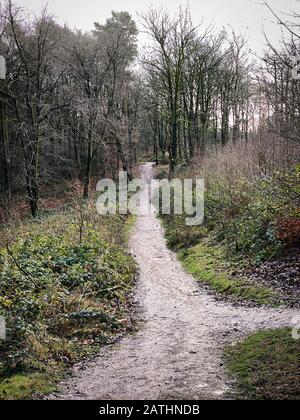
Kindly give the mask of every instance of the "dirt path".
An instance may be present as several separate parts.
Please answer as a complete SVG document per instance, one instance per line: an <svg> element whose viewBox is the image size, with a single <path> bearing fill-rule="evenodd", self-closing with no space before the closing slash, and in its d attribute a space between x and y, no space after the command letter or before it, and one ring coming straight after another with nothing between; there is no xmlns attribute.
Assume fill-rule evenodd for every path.
<svg viewBox="0 0 300 420"><path fill-rule="evenodd" d="M136 294L136 298L141 307L141 323L139 332L122 340L118 346L104 349L102 354L87 368L75 371L75 377L63 385L60 394L55 396L56 399L95 399L99 400L110 399L120 400L163 399L224 399L233 388L228 378L222 363L222 350L226 344L234 342L250 332L262 328L290 326L295 311L279 311L236 308L228 304L218 302L199 287L193 278L184 271L174 254L167 249L162 229L159 222L153 214L145 217L139 217L136 227L131 239L131 248L140 266L141 274ZM152 177L153 171L152 165L148 164L142 167L142 176L148 180Z"/></svg>

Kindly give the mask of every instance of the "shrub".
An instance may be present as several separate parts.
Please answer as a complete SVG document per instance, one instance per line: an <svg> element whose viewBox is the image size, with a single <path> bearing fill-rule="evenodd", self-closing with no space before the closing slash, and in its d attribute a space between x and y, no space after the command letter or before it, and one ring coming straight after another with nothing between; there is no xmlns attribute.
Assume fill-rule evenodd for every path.
<svg viewBox="0 0 300 420"><path fill-rule="evenodd" d="M229 144L225 147L213 152L201 160L195 161L187 174L180 169L183 176L204 178L206 187L205 196L205 219L204 226L200 229L189 229L184 226L184 218L175 217L165 218L167 229L167 236L171 247L176 248L187 247L199 243L205 234L210 235L227 248L229 254L237 253L250 258L254 262L258 263L273 256L277 256L288 247L297 245L299 241L300 166L294 162L298 153L294 149L291 156L284 152L284 143L279 139L273 162L268 162L268 142L266 138L264 144L261 138L259 145L254 138L251 143ZM264 153L264 165L261 167L261 157Z"/></svg>
<svg viewBox="0 0 300 420"><path fill-rule="evenodd" d="M40 221L30 223L27 233L21 232L21 237L0 250L0 315L6 319L8 331L7 341L0 343L0 372L26 370L33 366L40 366L41 361L66 359L70 362L78 356L78 349L83 350L87 343L97 345L127 327L122 321L127 318L126 309L126 302L134 283L136 272L135 262L126 250L123 237L123 221L117 217L114 224L119 230L112 230L106 218L89 217L83 224L83 241L79 242L77 216L71 212L62 224L59 215Z"/></svg>

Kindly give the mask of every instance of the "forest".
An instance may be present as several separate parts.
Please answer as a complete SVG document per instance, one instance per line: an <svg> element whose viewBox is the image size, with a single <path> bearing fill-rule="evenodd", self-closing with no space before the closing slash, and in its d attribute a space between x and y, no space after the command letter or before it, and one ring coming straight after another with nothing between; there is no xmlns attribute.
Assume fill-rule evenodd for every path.
<svg viewBox="0 0 300 420"><path fill-rule="evenodd" d="M96 182L103 178L117 180L120 171L127 171L130 180L138 176L141 165L153 164L154 176L159 179L205 179L205 220L202 226L185 226L185 216L167 215L149 221L149 229L155 231L155 223L161 223L169 250L156 237L156 244L168 259L169 252L175 252L185 272L193 275L203 292L230 307L250 308L254 315L265 309L268 323L252 321L259 328L245 327L247 335L239 333L229 342L225 339L216 346L222 350L227 372L239 382L239 396L244 399L300 399L300 342L292 337L291 327L300 325L300 158L300 12L280 14L267 2L262 5L283 36L279 47L265 32L265 47L262 55L251 50L246 37L237 30L219 29L205 19L196 27L190 8L182 7L174 13L152 7L139 15L138 23L127 11L112 11L109 17L86 32L60 24L46 9L36 18L10 0L0 1L0 274L0 313L7 325L6 340L0 340L0 399L32 399L56 392L58 384L75 364L99 353L102 347L138 330L133 314L135 287L148 270L144 267L146 256L131 244L143 239L142 219L131 215L99 216L96 211ZM159 399L172 394L152 394L145 384L143 398ZM147 46L140 49L139 32L147 36ZM278 307L286 312L288 318L276 319ZM120 394L121 398L140 399L134 393ZM228 389L221 398L237 398ZM161 272L154 272L153 289ZM190 350L196 366L200 362ZM191 332L198 327L191 321ZM115 385L119 390L123 377ZM188 397L195 395L187 388ZM216 364L223 367L216 355Z"/></svg>

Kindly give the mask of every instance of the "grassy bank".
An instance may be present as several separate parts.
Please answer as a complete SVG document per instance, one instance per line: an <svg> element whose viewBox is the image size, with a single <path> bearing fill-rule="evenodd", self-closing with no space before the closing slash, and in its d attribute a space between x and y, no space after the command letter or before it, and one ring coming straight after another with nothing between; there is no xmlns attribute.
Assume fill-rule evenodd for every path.
<svg viewBox="0 0 300 420"><path fill-rule="evenodd" d="M241 276L237 276L237 272L242 264L239 256L229 255L228 251L224 245L216 240L207 230L204 226L189 227L185 225L184 218L179 216L164 216L162 219L168 245L172 249L177 252L179 258L186 270L192 274L200 282L208 287L214 292L221 296L226 297L236 302L251 302L256 305L263 305L278 306L281 301L280 294L275 292L272 288L267 287L257 282L250 281L246 278Z"/></svg>
<svg viewBox="0 0 300 420"><path fill-rule="evenodd" d="M231 373L237 380L242 394L246 399L275 400L300 400L300 340L293 340L290 329L281 329L279 330L262 331L249 336L245 341L228 348L225 353L225 357L228 368Z"/></svg>
<svg viewBox="0 0 300 420"><path fill-rule="evenodd" d="M127 248L126 241L132 220L119 217L113 219L98 216L93 202L86 204L81 204L60 212L54 211L34 221L27 221L17 226L9 226L1 231L0 270L1 275L0 294L0 316L5 318L7 326L7 339L0 342L0 399L25 399L53 391L56 382L64 376L70 366L86 357L98 352L101 346L114 340L119 336L132 329L130 311L131 292L135 282L137 267Z"/></svg>
<svg viewBox="0 0 300 420"><path fill-rule="evenodd" d="M238 299L242 301L251 301L257 305L266 305L277 306L280 302L280 297L271 289L258 284L254 284L245 278L235 278L232 273L232 269L229 269L224 259L224 251L221 246L213 245L206 241L203 242L193 247L186 252L179 253L179 257L187 271L194 275L194 277L208 286L217 293Z"/></svg>

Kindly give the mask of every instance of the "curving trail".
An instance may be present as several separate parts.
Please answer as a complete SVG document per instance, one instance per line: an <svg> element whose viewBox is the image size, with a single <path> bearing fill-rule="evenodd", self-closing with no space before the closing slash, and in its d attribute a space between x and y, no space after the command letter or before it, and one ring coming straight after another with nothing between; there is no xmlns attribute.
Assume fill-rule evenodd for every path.
<svg viewBox="0 0 300 420"><path fill-rule="evenodd" d="M131 248L140 267L141 273L136 292L136 300L140 307L140 325L139 332L122 340L119 345L104 349L97 359L83 370L76 370L74 378L62 385L60 393L51 398L55 399L138 400L151 399L190 399L194 400L232 398L234 386L230 381L222 364L222 350L226 344L235 342L250 332L264 328L290 326L296 311L288 310L280 311L250 308L238 308L218 301L199 288L199 284L189 275L183 269L173 253L167 249L162 228L155 215L144 216L139 217L131 241ZM142 177L148 181L153 177L153 165L147 164L141 168ZM147 200L147 196L143 195L143 200Z"/></svg>

